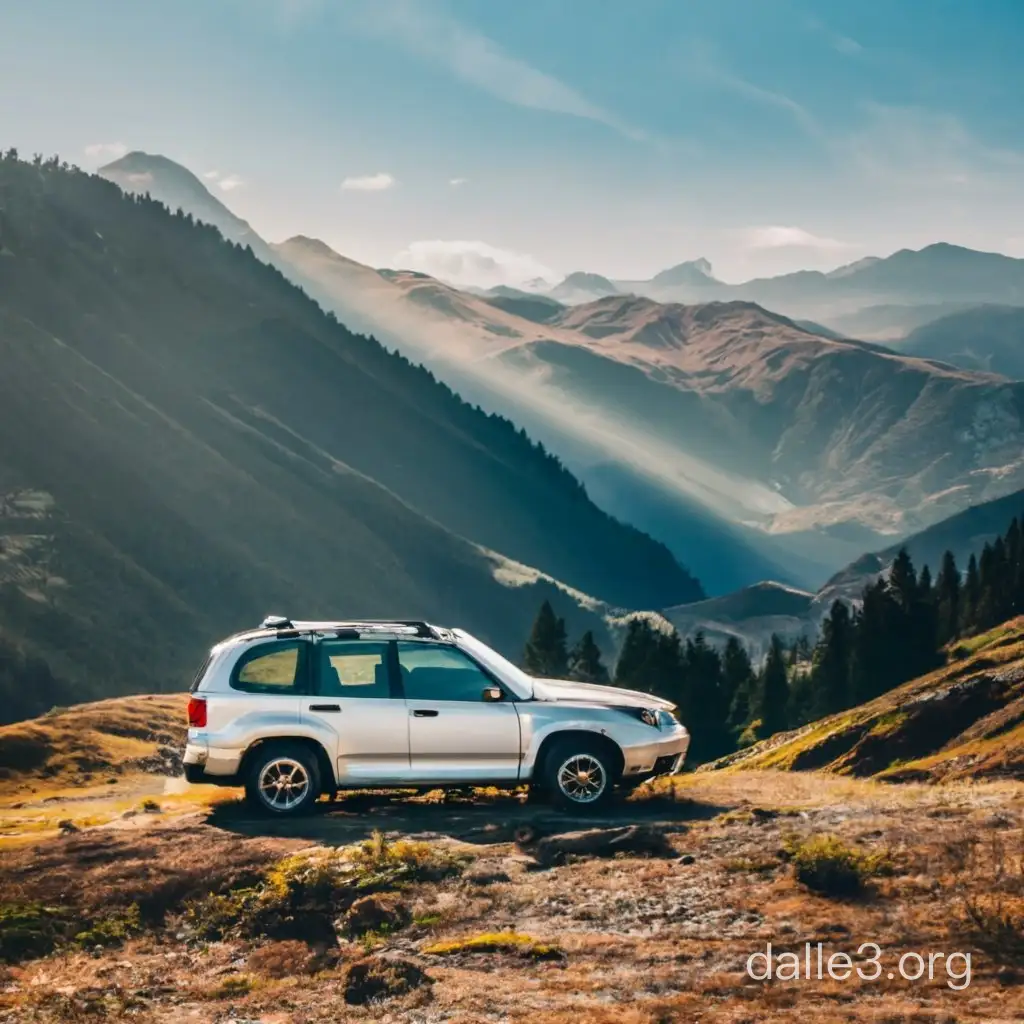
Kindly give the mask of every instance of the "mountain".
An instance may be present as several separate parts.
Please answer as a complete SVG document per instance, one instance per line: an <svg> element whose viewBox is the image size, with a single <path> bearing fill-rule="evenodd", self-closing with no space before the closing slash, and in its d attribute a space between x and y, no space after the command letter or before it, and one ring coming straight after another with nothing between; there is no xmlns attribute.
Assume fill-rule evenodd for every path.
<svg viewBox="0 0 1024 1024"><path fill-rule="evenodd" d="M181 209L202 221L216 227L226 239L242 246L250 245L263 259L267 254L266 244L247 223L214 197L200 179L185 167L166 157L134 151L98 169L98 174L130 193L150 195L167 206L173 212Z"/></svg>
<svg viewBox="0 0 1024 1024"><path fill-rule="evenodd" d="M812 635L817 627L811 621L814 594L771 581L765 581L741 589L730 594L663 610L662 614L682 636L692 636L702 631L710 644L723 649L730 636L739 639L755 661L759 661L767 652L773 633L790 642L805 634Z"/></svg>
<svg viewBox="0 0 1024 1024"><path fill-rule="evenodd" d="M897 347L900 352L944 361L963 368L989 371L1017 380L1024 379L1024 308L1012 306L981 306L956 312L932 321L911 331Z"/></svg>
<svg viewBox="0 0 1024 1024"><path fill-rule="evenodd" d="M547 323L557 318L565 309L564 304L547 296L520 293L515 295L505 294L491 295L485 298L489 304L499 309L535 323Z"/></svg>
<svg viewBox="0 0 1024 1024"><path fill-rule="evenodd" d="M800 329L792 321L750 303L665 304L634 296L619 296L572 307L551 324L563 331L540 341L512 341L489 355L541 375L572 397L585 397L608 417L629 421L651 439L700 461L706 469L705 486L739 517L759 518L774 533L810 530L842 531L862 550L870 546L871 534L908 533L979 500L996 497L1024 483L1024 386L995 377L899 355L869 344L824 338Z"/></svg>
<svg viewBox="0 0 1024 1024"><path fill-rule="evenodd" d="M851 312L828 315L828 327L841 336L889 344L902 350L898 343L916 328L966 308L972 308L972 304L959 302L912 305L891 304L869 305Z"/></svg>
<svg viewBox="0 0 1024 1024"><path fill-rule="evenodd" d="M515 656L543 595L554 594L573 631L600 624L600 600L621 607L651 607L703 597L701 589L662 546L596 508L570 472L509 422L468 405L424 370L345 328L281 274L205 225L81 172L9 159L0 162L0 339L4 369L0 384L0 632L49 662L55 675L105 694L182 687L206 644L272 610L311 616L420 616L466 624Z"/></svg>
<svg viewBox="0 0 1024 1024"><path fill-rule="evenodd" d="M588 301L608 295L620 294L621 289L609 279L598 274L582 272L576 272L569 275L561 282L548 292L549 297L568 304Z"/></svg>
<svg viewBox="0 0 1024 1024"><path fill-rule="evenodd" d="M712 267L709 261L703 258L684 262L656 274L650 281L651 286L655 288L668 288L678 286L713 286L721 283L714 278Z"/></svg>

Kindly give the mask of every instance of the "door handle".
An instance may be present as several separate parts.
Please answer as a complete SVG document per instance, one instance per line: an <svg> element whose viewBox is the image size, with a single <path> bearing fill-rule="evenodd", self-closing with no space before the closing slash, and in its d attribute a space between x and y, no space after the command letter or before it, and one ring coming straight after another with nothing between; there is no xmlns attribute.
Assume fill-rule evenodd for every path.
<svg viewBox="0 0 1024 1024"><path fill-rule="evenodd" d="M415 717L437 717L439 713L437 710L431 709L414 709L411 714Z"/></svg>
<svg viewBox="0 0 1024 1024"><path fill-rule="evenodd" d="M321 712L341 712L341 707L337 704L312 704L308 707L310 711Z"/></svg>

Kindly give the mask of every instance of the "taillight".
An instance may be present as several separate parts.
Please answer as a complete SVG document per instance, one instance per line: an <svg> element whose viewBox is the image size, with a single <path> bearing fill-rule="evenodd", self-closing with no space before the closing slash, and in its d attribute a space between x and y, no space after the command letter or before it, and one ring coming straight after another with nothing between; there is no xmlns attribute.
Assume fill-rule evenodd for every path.
<svg viewBox="0 0 1024 1024"><path fill-rule="evenodd" d="M205 698L197 697L192 696L189 700L187 710L189 726L193 728L205 728L207 724L207 704Z"/></svg>

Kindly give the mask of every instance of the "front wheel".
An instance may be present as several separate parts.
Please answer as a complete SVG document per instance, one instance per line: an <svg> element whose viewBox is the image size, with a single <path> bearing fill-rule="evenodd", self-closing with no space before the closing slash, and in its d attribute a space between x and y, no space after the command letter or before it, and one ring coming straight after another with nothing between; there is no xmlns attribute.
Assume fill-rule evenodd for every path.
<svg viewBox="0 0 1024 1024"><path fill-rule="evenodd" d="M613 761L608 750L601 744L583 739L570 738L555 743L547 755L542 775L543 786L555 806L565 809L592 810L604 805L612 795L616 775Z"/></svg>
<svg viewBox="0 0 1024 1024"><path fill-rule="evenodd" d="M319 769L315 755L304 745L290 742L273 742L262 745L253 758L246 778L246 797L251 806L263 812L282 817L298 816L309 812L320 795Z"/></svg>

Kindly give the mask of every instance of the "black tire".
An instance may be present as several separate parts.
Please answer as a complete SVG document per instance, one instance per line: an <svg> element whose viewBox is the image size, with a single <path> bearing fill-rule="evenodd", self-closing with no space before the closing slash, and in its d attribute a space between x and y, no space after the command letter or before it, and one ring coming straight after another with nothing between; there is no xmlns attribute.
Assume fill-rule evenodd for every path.
<svg viewBox="0 0 1024 1024"><path fill-rule="evenodd" d="M547 753L539 780L553 805L561 810L592 811L604 806L612 797L618 774L613 754L605 744L582 737L569 736L564 739L555 741ZM575 767L576 781L569 781Z"/></svg>
<svg viewBox="0 0 1024 1024"><path fill-rule="evenodd" d="M251 758L246 774L245 788L247 800L250 806L261 813L279 817L296 817L310 812L319 797L321 781L317 757L306 745L292 741L271 741L261 745ZM298 785L301 789L288 789Z"/></svg>

